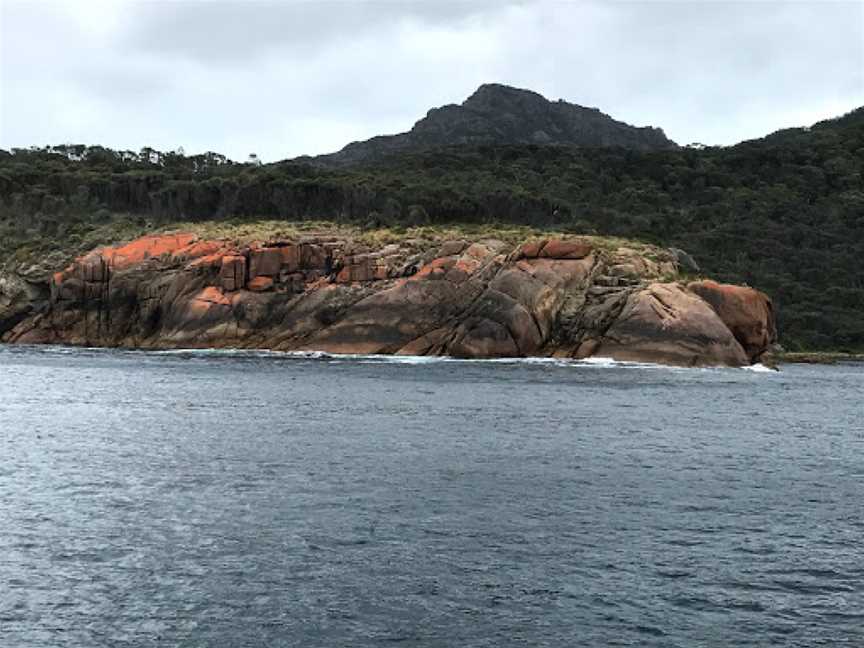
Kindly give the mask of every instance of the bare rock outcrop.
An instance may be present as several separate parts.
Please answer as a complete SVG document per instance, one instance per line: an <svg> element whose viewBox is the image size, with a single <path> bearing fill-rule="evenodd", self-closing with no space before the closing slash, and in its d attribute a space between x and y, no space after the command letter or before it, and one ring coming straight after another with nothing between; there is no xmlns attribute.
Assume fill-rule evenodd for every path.
<svg viewBox="0 0 864 648"><path fill-rule="evenodd" d="M761 355L777 341L777 330L773 302L767 295L750 287L725 284L707 280L688 284L688 289L708 303L726 325L740 344L751 362L757 362Z"/></svg>
<svg viewBox="0 0 864 648"><path fill-rule="evenodd" d="M227 347L469 357L555 356L580 358L598 354L618 359L688 365L741 365L755 361L777 339L772 305L766 296L749 288L700 282L685 286L675 281L676 263L672 254L652 247L650 255L630 248L608 248L589 238L531 240L515 246L492 239L470 240L411 239L375 246L352 238L327 233L241 245L182 233L142 237L127 244L96 249L53 274L42 289L0 283L2 340L13 343L57 343L151 348Z"/></svg>
<svg viewBox="0 0 864 648"><path fill-rule="evenodd" d="M742 366L748 363L748 358L730 331L710 306L696 295L676 284L660 283L652 284L630 295L621 313L605 333L595 354L621 360L640 361L689 366L714 365Z"/></svg>

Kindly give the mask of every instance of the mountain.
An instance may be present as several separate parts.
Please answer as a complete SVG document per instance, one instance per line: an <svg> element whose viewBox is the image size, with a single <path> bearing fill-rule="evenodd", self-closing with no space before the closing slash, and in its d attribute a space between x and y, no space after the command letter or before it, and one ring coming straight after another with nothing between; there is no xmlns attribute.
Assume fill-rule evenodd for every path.
<svg viewBox="0 0 864 648"><path fill-rule="evenodd" d="M549 101L538 93L499 84L483 84L460 105L452 104L432 109L406 133L378 136L365 141L351 143L338 152L314 157L304 156L296 160L323 166L340 166L371 162L396 153L419 152L439 147L459 145L520 144L553 145L573 147L618 147L642 151L674 149L678 146L666 137L662 129L651 127L637 127L618 121L594 108L589 108L562 101Z"/></svg>

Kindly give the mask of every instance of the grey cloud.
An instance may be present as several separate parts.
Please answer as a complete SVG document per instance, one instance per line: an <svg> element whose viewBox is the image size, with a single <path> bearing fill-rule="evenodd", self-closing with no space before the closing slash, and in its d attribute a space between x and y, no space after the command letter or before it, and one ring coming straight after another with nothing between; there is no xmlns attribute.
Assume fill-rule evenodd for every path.
<svg viewBox="0 0 864 648"><path fill-rule="evenodd" d="M437 1L343 1L330 2L257 0L250 2L180 0L172 3L143 3L134 5L129 22L129 37L132 45L158 54L180 55L204 62L247 62L275 49L306 53L338 45L340 40L350 40L370 34L386 32L402 21L412 20L431 25L453 24L479 13L499 10L515 2L511 0Z"/></svg>
<svg viewBox="0 0 864 648"><path fill-rule="evenodd" d="M331 151L353 140L407 129L431 107L462 100L481 83L495 81L533 89L548 96L588 105L635 124L660 126L676 141L728 144L792 125L802 125L864 104L864 4L857 2L542 2L424 3L130 2L95 6L83 0L52 4L0 0L0 147L74 140L122 148L183 146L187 152L218 150L239 159L254 151L267 160Z"/></svg>

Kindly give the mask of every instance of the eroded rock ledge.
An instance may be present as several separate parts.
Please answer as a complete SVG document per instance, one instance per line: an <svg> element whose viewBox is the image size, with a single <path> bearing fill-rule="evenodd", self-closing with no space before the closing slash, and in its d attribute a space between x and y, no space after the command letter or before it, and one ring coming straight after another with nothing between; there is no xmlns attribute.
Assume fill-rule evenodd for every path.
<svg viewBox="0 0 864 648"><path fill-rule="evenodd" d="M227 347L385 354L440 355L475 358L520 356L603 357L691 366L710 365L738 366L756 362L777 338L772 301L752 288L703 281L685 284L678 280L676 256L668 251L608 247L593 239L531 240L515 247L494 239L456 240L408 239L374 248L347 237L325 234L244 245L182 233L143 237L124 245L93 250L24 295L7 280L7 296L0 295L0 331L4 342L152 348Z"/></svg>

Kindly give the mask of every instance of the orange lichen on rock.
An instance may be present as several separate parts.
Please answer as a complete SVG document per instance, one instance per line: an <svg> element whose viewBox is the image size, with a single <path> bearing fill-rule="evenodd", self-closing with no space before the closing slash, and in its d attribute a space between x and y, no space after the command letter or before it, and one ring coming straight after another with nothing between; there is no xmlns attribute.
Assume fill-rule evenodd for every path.
<svg viewBox="0 0 864 648"><path fill-rule="evenodd" d="M586 243L578 241L549 240L543 247L540 253L540 257L544 258L559 259L582 259L588 256L592 250L592 246Z"/></svg>
<svg viewBox="0 0 864 648"><path fill-rule="evenodd" d="M196 240L181 248L172 254L174 258L181 259L196 259L202 257L216 255L219 251L224 253L226 246L224 242L212 240Z"/></svg>
<svg viewBox="0 0 864 648"><path fill-rule="evenodd" d="M336 277L336 283L364 282L376 279L376 269L375 260L368 255L364 254L345 257L344 262L345 266L338 273Z"/></svg>
<svg viewBox="0 0 864 648"><path fill-rule="evenodd" d="M197 317L202 317L215 308L230 308L232 304L231 299L226 296L218 287L210 286L203 289L192 297L188 307L190 315Z"/></svg>
<svg viewBox="0 0 864 648"><path fill-rule="evenodd" d="M249 281L247 285L247 289L254 292L264 292L271 289L274 284L273 278L266 276L257 276Z"/></svg>
<svg viewBox="0 0 864 648"><path fill-rule="evenodd" d="M656 249L650 258L632 248L592 247L587 238L537 239L514 247L495 239L442 241L429 236L376 246L366 240L305 237L299 241L276 238L251 244L201 239L190 234L148 235L126 244L96 249L50 277L48 290L34 290L34 302L3 336L3 342L52 342L116 346L261 346L283 350L318 350L349 353L399 353L487 357L549 355L582 358L600 354L619 359L690 365L743 365L757 360L776 338L773 306L767 296L750 288L707 281L684 285L669 281L662 250Z"/></svg>
<svg viewBox="0 0 864 648"><path fill-rule="evenodd" d="M547 241L544 239L542 240L529 241L521 245L517 256L520 258L539 258L540 252Z"/></svg>
<svg viewBox="0 0 864 648"><path fill-rule="evenodd" d="M429 263L420 268L411 278L413 280L418 280L426 278L443 276L446 272L456 264L457 260L452 257L441 257L434 259Z"/></svg>
<svg viewBox="0 0 864 648"><path fill-rule="evenodd" d="M195 259L186 266L188 268L202 268L207 267L220 268L222 263L223 254L219 253L215 253L213 254L209 254Z"/></svg>
<svg viewBox="0 0 864 648"><path fill-rule="evenodd" d="M173 261L194 260L186 267L191 268L210 266L218 267L222 255L216 253L227 249L224 242L209 240L197 240L193 234L147 235L122 245L98 248L76 259L65 270L53 274L51 280L55 295L61 294L60 288L73 277L88 283L103 283L108 281L112 272L123 270L154 258L170 257Z"/></svg>
<svg viewBox="0 0 864 648"><path fill-rule="evenodd" d="M166 255L173 255L182 249L187 247L195 241L195 235L188 233L153 235L145 236L118 247L109 246L97 251L111 267L119 269L131 266L152 258L156 258Z"/></svg>
<svg viewBox="0 0 864 648"><path fill-rule="evenodd" d="M451 281L458 283L466 280L481 266L481 262L475 258L465 255L458 259L446 273L446 278Z"/></svg>
<svg viewBox="0 0 864 648"><path fill-rule="evenodd" d="M196 300L207 302L219 305L230 306L232 301L217 287L213 286L208 286L201 290L195 297Z"/></svg>

